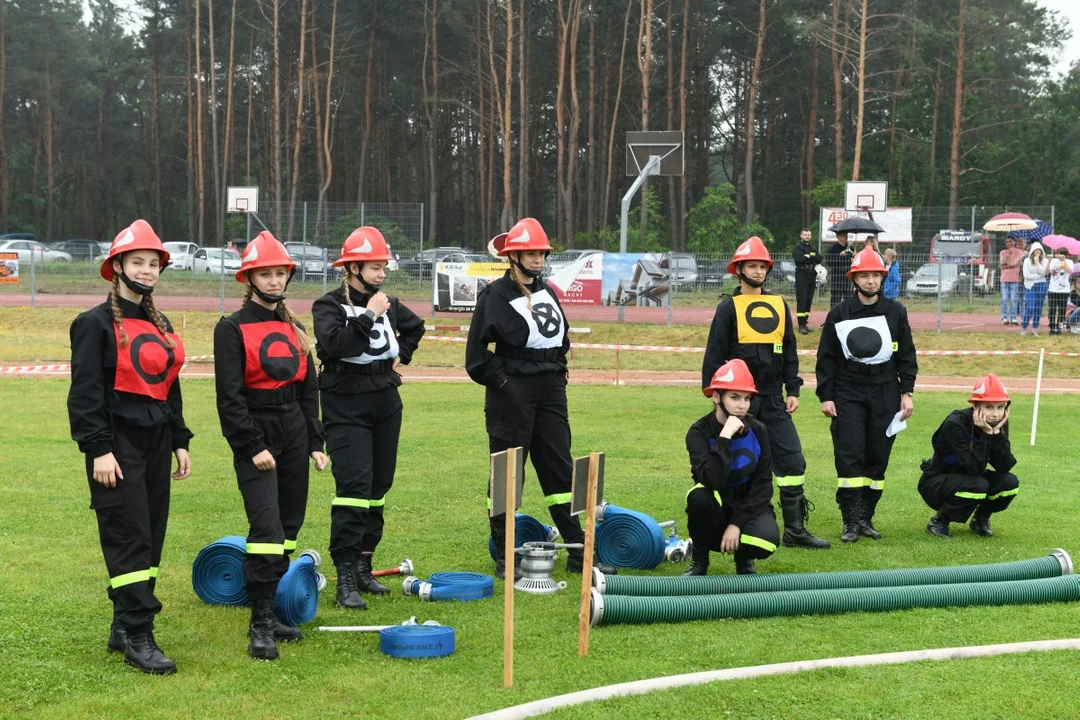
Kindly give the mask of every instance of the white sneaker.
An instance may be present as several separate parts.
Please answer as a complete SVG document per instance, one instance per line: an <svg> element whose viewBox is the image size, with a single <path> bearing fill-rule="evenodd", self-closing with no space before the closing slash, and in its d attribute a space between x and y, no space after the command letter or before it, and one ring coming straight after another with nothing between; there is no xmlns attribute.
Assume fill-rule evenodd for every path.
<svg viewBox="0 0 1080 720"><path fill-rule="evenodd" d="M1033 329L1031 333L1031 336L1035 337L1038 336L1038 331L1035 329Z"/></svg>
<svg viewBox="0 0 1080 720"><path fill-rule="evenodd" d="M1019 334L1022 336L1026 335L1027 333L1026 329L1024 328L1022 328Z"/></svg>

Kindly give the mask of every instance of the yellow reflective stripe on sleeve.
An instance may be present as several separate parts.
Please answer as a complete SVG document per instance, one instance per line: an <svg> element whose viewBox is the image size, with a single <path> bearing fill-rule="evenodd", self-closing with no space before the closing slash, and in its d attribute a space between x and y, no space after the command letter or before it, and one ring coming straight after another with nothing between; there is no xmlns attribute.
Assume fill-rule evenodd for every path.
<svg viewBox="0 0 1080 720"><path fill-rule="evenodd" d="M332 506L344 506L362 508L370 508L370 501L366 499L339 497L335 497L332 502Z"/></svg>
<svg viewBox="0 0 1080 720"><path fill-rule="evenodd" d="M152 578L157 578L158 576L159 568L157 567L153 567L149 568L149 577Z"/></svg>
<svg viewBox="0 0 1080 720"><path fill-rule="evenodd" d="M984 493L957 492L953 494L956 498L961 498L979 500L986 499L988 494Z"/></svg>
<svg viewBox="0 0 1080 720"><path fill-rule="evenodd" d="M805 475L799 475L797 476L775 476L775 482L777 486L784 487L803 486L805 482Z"/></svg>
<svg viewBox="0 0 1080 720"><path fill-rule="evenodd" d="M860 488L866 486L867 479L863 477L849 477L847 478L838 478L838 488Z"/></svg>
<svg viewBox="0 0 1080 720"><path fill-rule="evenodd" d="M885 480L876 480L869 478L863 478L865 482L864 487L868 487L875 490L883 491L885 484Z"/></svg>
<svg viewBox="0 0 1080 720"><path fill-rule="evenodd" d="M745 534L740 534L740 543L759 547L766 550L771 553L776 551L777 547L776 545L761 538Z"/></svg>
<svg viewBox="0 0 1080 720"><path fill-rule="evenodd" d="M114 589L134 583L148 581L151 577L149 569L127 573L110 579L110 586Z"/></svg>
<svg viewBox="0 0 1080 720"><path fill-rule="evenodd" d="M1019 488L1015 488L1010 490L1005 490L1001 492L991 495L986 496L986 499L991 500L995 500L1004 497L1016 496L1019 492Z"/></svg>
<svg viewBox="0 0 1080 720"><path fill-rule="evenodd" d="M246 554L283 555L285 550L284 544L270 543L246 543Z"/></svg>
<svg viewBox="0 0 1080 720"><path fill-rule="evenodd" d="M383 507L385 504L385 497L374 499L370 500L369 507L373 508L378 507Z"/></svg>
<svg viewBox="0 0 1080 720"><path fill-rule="evenodd" d="M567 504L571 502L572 497L572 493L566 492L568 493L561 493L545 496L545 501L549 507L560 504Z"/></svg>
<svg viewBox="0 0 1080 720"><path fill-rule="evenodd" d="M490 497L488 497L486 501L486 506L488 510L492 510L492 502Z"/></svg>
<svg viewBox="0 0 1080 720"><path fill-rule="evenodd" d="M701 489L708 489L703 484L697 483L687 492L687 498L694 490ZM713 495L718 504L722 507L723 503L719 492L714 490Z"/></svg>
<svg viewBox="0 0 1080 720"><path fill-rule="evenodd" d="M283 547L286 552L296 550L297 546L297 539L285 539Z"/></svg>

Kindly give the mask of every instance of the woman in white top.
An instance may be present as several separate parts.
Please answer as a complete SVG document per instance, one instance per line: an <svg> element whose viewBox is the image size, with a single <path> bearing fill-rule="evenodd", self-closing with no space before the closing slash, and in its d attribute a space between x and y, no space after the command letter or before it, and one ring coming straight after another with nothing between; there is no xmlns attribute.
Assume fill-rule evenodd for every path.
<svg viewBox="0 0 1080 720"><path fill-rule="evenodd" d="M1039 324L1041 319L1043 306L1047 291L1047 278L1049 264L1041 244L1034 241L1030 246L1027 257L1023 260L1022 274L1025 290L1025 304L1021 324L1021 335L1026 335L1029 324L1032 328L1032 335L1037 337Z"/></svg>
<svg viewBox="0 0 1080 720"><path fill-rule="evenodd" d="M1049 261L1048 278L1048 316L1050 335L1059 335L1066 329L1065 318L1070 289L1070 276L1073 270L1073 263L1069 258L1068 251L1064 248L1058 248L1053 258Z"/></svg>

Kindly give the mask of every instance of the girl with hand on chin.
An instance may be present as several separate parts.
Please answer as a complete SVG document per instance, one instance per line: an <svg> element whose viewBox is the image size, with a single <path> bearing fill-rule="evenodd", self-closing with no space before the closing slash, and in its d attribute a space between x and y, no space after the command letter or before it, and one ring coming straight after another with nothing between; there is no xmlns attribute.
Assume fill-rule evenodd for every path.
<svg viewBox="0 0 1080 720"><path fill-rule="evenodd" d="M176 664L157 647L153 621L162 608L155 591L169 511L171 481L188 477L192 469L188 449L192 434L185 424L178 376L185 359L183 346L166 317L157 310L151 296L170 257L148 222L139 219L116 236L100 268L100 275L112 285L107 301L77 317L71 327L71 385L67 403L72 436L85 456L92 508L97 514L100 541L110 579L107 593L113 604L113 621L107 645L109 652L122 652L126 663L148 673L165 674L175 672ZM170 473L172 455L176 455L177 469Z"/></svg>

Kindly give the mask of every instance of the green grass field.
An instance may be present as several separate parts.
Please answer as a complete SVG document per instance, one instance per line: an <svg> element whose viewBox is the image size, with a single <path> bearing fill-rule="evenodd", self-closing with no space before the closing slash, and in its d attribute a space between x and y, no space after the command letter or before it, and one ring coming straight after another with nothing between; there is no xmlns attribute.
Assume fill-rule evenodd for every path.
<svg viewBox="0 0 1080 720"><path fill-rule="evenodd" d="M580 581L557 567L556 580L569 580L567 591L552 597L517 596L516 685L502 689L502 605L499 599L459 604L423 604L396 591L362 614L342 611L327 594L303 644L284 646L276 663L254 662L246 656L247 609L211 607L198 600L190 586L190 564L201 547L225 534L245 534L246 524L226 445L219 432L210 380L186 380L187 420L197 435L192 445L193 477L174 485L170 526L158 587L165 608L158 621L158 640L180 667L175 677L146 677L105 652L110 612L104 589L106 579L80 456L68 433L65 406L67 380L0 378L4 404L0 485L0 534L5 552L0 611L0 717L401 717L408 713L454 718L588 687L677 673L856 654L1080 636L1078 608L1060 605L945 610L594 628L588 658L576 657L576 618ZM1021 492L1011 509L993 520L998 536L986 541L959 527L948 542L924 533L930 511L915 492L919 461L928 452L929 436L947 411L964 403L963 396L923 393L916 396L916 413L894 450L887 489L875 522L886 538L841 547L827 422L817 412L799 411L797 421L808 456L808 496L818 504L809 527L835 543L832 551L781 550L758 570L782 572L981 563L1031 558L1061 546L1080 558L1080 528L1075 521L1080 488L1074 462L1080 407L1068 396L1043 397L1038 447L1028 447L1032 398L1017 397L1012 418ZM866 670L836 670L680 690L579 708L558 717L1010 718L1075 716L1075 655L1056 653ZM410 556L423 576L438 570L492 571L486 548L484 485L487 469L481 387L415 383L403 388L405 412L396 486L387 499L387 535L375 563L384 568ZM692 388L572 387L569 394L575 453L607 452L606 499L685 526L683 499L690 482L682 440L687 426L710 407ZM380 655L377 636L317 633L314 624L394 624L412 615L456 628L458 650L452 657L423 661L394 660ZM299 544L326 553L333 482L330 472L312 475L308 516ZM524 510L545 519L540 489L528 470ZM732 572L730 560L714 554L713 572ZM654 572L676 575L684 566L665 565Z"/></svg>

